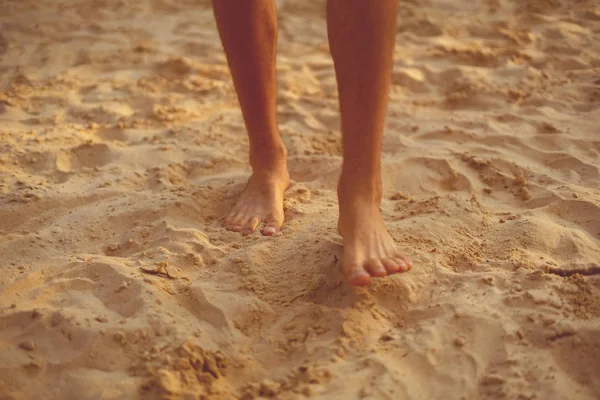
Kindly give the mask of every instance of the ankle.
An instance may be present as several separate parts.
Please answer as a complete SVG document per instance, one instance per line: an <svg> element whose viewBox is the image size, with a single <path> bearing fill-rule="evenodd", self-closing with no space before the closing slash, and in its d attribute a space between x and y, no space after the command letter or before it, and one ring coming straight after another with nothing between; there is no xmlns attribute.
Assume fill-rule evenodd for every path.
<svg viewBox="0 0 600 400"><path fill-rule="evenodd" d="M382 186L380 177L362 176L355 174L342 174L339 181L337 190L340 207L340 209L345 208L346 205L352 206L353 205L359 203L363 206L367 206L371 205L377 207L381 204L382 196Z"/></svg>
<svg viewBox="0 0 600 400"><path fill-rule="evenodd" d="M250 164L254 173L287 171L287 150L283 144L278 144L274 145L262 145L254 147L251 146L250 153Z"/></svg>

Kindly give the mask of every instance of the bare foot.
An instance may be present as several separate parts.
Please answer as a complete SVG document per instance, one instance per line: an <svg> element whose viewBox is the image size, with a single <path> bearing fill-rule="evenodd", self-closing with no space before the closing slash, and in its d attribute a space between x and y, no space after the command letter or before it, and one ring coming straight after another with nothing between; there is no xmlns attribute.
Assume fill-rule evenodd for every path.
<svg viewBox="0 0 600 400"><path fill-rule="evenodd" d="M342 263L343 272L350 283L356 286L368 285L372 277L382 277L396 273L409 271L412 267L412 261L397 250L394 241L386 229L379 210L380 201L376 198L373 200L351 187L349 190L338 189L340 208L340 215L338 225L339 231L343 238L344 248Z"/></svg>
<svg viewBox="0 0 600 400"><path fill-rule="evenodd" d="M285 166L281 167L271 168L260 171L255 171L249 179L247 186L233 209L225 219L224 226L229 230L237 232L241 232L245 235L252 234L263 221L266 225L262 230L262 234L266 236L270 236L277 232L281 227L284 221L283 202L283 195L290 182L288 171Z"/></svg>

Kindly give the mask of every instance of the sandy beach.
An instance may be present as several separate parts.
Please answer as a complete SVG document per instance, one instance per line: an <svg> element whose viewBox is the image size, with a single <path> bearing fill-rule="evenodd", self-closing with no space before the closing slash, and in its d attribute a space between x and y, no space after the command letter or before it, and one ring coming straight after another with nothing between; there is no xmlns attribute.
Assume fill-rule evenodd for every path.
<svg viewBox="0 0 600 400"><path fill-rule="evenodd" d="M339 264L343 249L337 227L336 186L342 160L336 81L327 41L324 1L279 0L278 121L288 152L292 184L286 193L284 230L276 237L243 236L220 226L250 176L247 136L208 0L3 0L0 6L0 399L218 399L464 399L599 400L600 396L600 5L597 1L537 0L407 0L400 3L392 85L383 148L384 219L398 247L415 261L412 272L375 281L368 288L352 288L344 281Z"/></svg>

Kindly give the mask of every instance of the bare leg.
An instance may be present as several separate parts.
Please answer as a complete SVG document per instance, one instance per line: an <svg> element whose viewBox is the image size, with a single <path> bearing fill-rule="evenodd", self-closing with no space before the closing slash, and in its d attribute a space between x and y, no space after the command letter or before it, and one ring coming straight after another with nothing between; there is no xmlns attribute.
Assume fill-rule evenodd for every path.
<svg viewBox="0 0 600 400"><path fill-rule="evenodd" d="M287 152L278 132L276 117L276 82L275 65L277 34L276 12L273 0L254 0L248 1L226 0L213 0L214 11L223 46L225 50L250 141L250 162L253 172L246 188L233 210L226 218L224 224L229 230L241 231L245 234L252 234L261 222L266 222L266 227L261 231L265 235L271 235L281 228L284 219L283 208L283 194L289 185L289 176L286 165Z"/></svg>
<svg viewBox="0 0 600 400"><path fill-rule="evenodd" d="M329 43L335 67L338 84L344 159L338 190L340 216L338 226L344 242L343 269L350 282L355 285L367 285L372 277L379 277L398 272L408 271L412 266L411 260L398 252L393 240L384 225L379 209L382 197L381 168L380 159L383 132L391 74L397 14L397 0L328 0L327 15Z"/></svg>

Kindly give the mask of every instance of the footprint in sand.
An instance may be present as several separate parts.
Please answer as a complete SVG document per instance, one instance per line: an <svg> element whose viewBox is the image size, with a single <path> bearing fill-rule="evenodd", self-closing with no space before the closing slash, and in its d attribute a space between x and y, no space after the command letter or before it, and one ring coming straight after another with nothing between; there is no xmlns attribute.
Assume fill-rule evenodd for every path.
<svg viewBox="0 0 600 400"><path fill-rule="evenodd" d="M105 144L84 144L71 149L60 152L56 157L55 166L57 171L64 173L70 173L81 169L85 167L88 168L102 167L115 159L114 155L110 148Z"/></svg>

